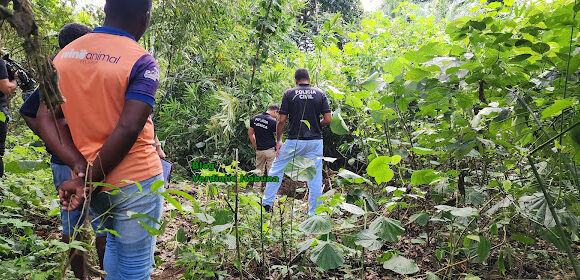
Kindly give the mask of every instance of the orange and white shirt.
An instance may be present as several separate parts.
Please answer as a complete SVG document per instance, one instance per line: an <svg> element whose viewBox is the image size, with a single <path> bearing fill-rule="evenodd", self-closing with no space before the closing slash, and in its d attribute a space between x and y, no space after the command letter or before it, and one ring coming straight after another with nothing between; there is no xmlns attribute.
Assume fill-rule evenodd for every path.
<svg viewBox="0 0 580 280"><path fill-rule="evenodd" d="M154 107L155 95L159 82L159 68L154 58L136 42L132 36L124 31L109 27L96 27L92 33L83 36L69 44L56 55L53 62L60 76L59 87L66 100L61 106L71 132L75 145L88 162L98 161L98 153L117 125L126 99L140 100ZM154 129L150 116L134 145L126 156L105 178L105 183L121 187L128 183L121 184L122 179L138 182L148 179L162 173L162 167L154 146Z"/></svg>

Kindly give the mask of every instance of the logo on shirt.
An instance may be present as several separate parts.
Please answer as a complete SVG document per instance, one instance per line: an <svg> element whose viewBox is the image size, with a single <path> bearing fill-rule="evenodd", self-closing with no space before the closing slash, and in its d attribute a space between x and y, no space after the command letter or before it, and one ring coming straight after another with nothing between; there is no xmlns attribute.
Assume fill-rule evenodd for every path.
<svg viewBox="0 0 580 280"><path fill-rule="evenodd" d="M96 63L101 61L105 61L113 64L117 64L121 58L120 56L118 57L113 56L103 53L91 53L84 49L77 51L73 48L69 51L63 52L61 57L64 59L77 59L89 61L93 63Z"/></svg>
<svg viewBox="0 0 580 280"><path fill-rule="evenodd" d="M255 118L254 126L263 128L264 129L268 130L268 120L257 117L258 118Z"/></svg>
<svg viewBox="0 0 580 280"><path fill-rule="evenodd" d="M295 96L294 98L298 97L300 99L314 99L314 97L313 95L317 94L315 90L309 89L305 90L295 90Z"/></svg>
<svg viewBox="0 0 580 280"><path fill-rule="evenodd" d="M160 77L159 69L155 68L152 70L146 70L143 77L148 78L154 81L159 81Z"/></svg>

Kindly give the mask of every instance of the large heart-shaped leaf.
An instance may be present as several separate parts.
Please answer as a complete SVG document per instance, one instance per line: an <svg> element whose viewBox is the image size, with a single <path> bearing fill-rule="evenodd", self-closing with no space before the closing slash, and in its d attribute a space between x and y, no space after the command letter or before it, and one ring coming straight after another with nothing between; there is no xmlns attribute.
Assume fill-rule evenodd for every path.
<svg viewBox="0 0 580 280"><path fill-rule="evenodd" d="M404 229L399 221L379 216L369 225L369 229L377 236L381 239L390 242L398 242L398 236L404 232Z"/></svg>
<svg viewBox="0 0 580 280"><path fill-rule="evenodd" d="M333 226L329 216L325 215L315 215L310 217L299 225L299 229L303 231L304 233L309 234L327 234L332 230Z"/></svg>
<svg viewBox="0 0 580 280"><path fill-rule="evenodd" d="M344 263L344 259L342 255L342 250L332 243L328 242L323 242L313 249L310 257L311 261L315 263L318 266L326 271L330 270L338 267Z"/></svg>
<svg viewBox="0 0 580 280"><path fill-rule="evenodd" d="M367 172L370 176L374 177L377 183L387 182L391 180L394 176L394 172L391 170L389 165L393 162L392 158L387 156L381 156L372 160L367 167Z"/></svg>
<svg viewBox="0 0 580 280"><path fill-rule="evenodd" d="M377 236L370 230L363 230L356 235L355 240L355 244L363 247L366 249L371 251L379 249L383 246L383 241L379 240Z"/></svg>
<svg viewBox="0 0 580 280"><path fill-rule="evenodd" d="M336 112L337 113L333 113L333 117L330 126L332 132L338 135L344 135L349 134L349 129L345 122L340 113Z"/></svg>
<svg viewBox="0 0 580 280"><path fill-rule="evenodd" d="M423 169L425 170L420 170L414 171L411 177L411 183L416 186L424 184L428 184L441 177L435 172L437 171L430 169Z"/></svg>
<svg viewBox="0 0 580 280"><path fill-rule="evenodd" d="M379 76L379 72L375 72L368 78L364 81L362 82L361 86L368 91L372 91L376 89L379 85L378 81L377 80Z"/></svg>
<svg viewBox="0 0 580 280"><path fill-rule="evenodd" d="M548 205L542 193L537 193L531 196L524 196L519 199L519 203L520 207L530 215L530 217L537 221L538 223L542 224L548 228L553 228L556 224L554 219L548 207Z"/></svg>
<svg viewBox="0 0 580 280"><path fill-rule="evenodd" d="M399 274L405 274L403 275L418 273L419 269L417 265L414 261L398 255L394 255L388 260L383 263L383 267Z"/></svg>
<svg viewBox="0 0 580 280"><path fill-rule="evenodd" d="M337 176L347 179L349 182L356 183L361 183L365 182L370 184L371 182L365 178L355 173L345 169L340 169L339 174L338 172Z"/></svg>
<svg viewBox="0 0 580 280"><path fill-rule="evenodd" d="M310 181L315 177L316 173L316 169L314 166L315 163L312 159L304 157L296 157L292 160L291 160L284 170L285 174L289 176L292 180L297 181Z"/></svg>
<svg viewBox="0 0 580 280"><path fill-rule="evenodd" d="M364 215L365 211L356 205L347 203L341 203L340 206L342 209L353 214L358 215Z"/></svg>

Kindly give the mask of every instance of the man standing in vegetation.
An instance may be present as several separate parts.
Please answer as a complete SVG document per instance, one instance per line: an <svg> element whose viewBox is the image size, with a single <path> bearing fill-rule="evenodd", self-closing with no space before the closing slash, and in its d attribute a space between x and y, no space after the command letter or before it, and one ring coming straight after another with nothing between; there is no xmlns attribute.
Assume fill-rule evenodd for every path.
<svg viewBox="0 0 580 280"><path fill-rule="evenodd" d="M104 264L108 279L149 279L153 269L155 240L139 222L144 223L151 227L157 227L162 211L163 202L160 196L152 194L153 183L162 180L162 169L159 157L154 146L154 129L150 116L155 100L155 95L159 81L159 70L155 59L137 43L149 25L152 5L151 0L106 0L104 25L68 45L53 59L60 76L59 85L66 102L57 109L57 119L65 119L71 131L61 129L61 141L55 132L41 133L47 146L66 162L79 177L65 182L58 188L63 210L72 210L82 206L86 191L83 167L89 164L87 180L109 184L120 188L120 192L100 192L91 198L91 208L98 214L104 214L105 226L116 234L108 233ZM49 130L55 124L48 118L52 125L43 125L44 130ZM140 218L132 218L132 214L140 214Z"/></svg>
<svg viewBox="0 0 580 280"><path fill-rule="evenodd" d="M8 70L5 64L3 59L0 59L0 112L4 113L4 118L0 120L0 179L4 174L4 169L3 158L5 150L5 144L7 133L7 126L8 110L9 100L8 95L12 94L16 89L17 85L16 78L16 73L14 78L10 81L8 74Z"/></svg>
<svg viewBox="0 0 580 280"><path fill-rule="evenodd" d="M248 135L256 151L256 169L263 173L265 169L269 170L276 156L276 149L275 151L276 143L275 139L276 127L276 118L278 117L279 105L273 104L269 106L267 111L253 117L250 122L250 127L248 130Z"/></svg>
<svg viewBox="0 0 580 280"><path fill-rule="evenodd" d="M42 137L40 126L42 125L39 121L38 115L43 115L47 118L51 118L50 113L45 105L40 111L40 96L39 91L35 91L25 102L20 109L20 113L27 124L34 133ZM85 216L82 209L78 208L71 211L61 210L62 232L62 238L63 242L69 243L70 239L77 227L83 224ZM91 32L90 28L84 25L76 23L66 24L60 31L58 39L59 47L63 48L73 41ZM54 185L57 190L62 183L71 179L71 169L58 157L48 150L51 155L51 166ZM90 216L94 219L91 224L95 232L96 238L95 245L98 255L100 268L103 269L103 263L106 241L106 233L101 231L103 228L99 228L100 220L90 211ZM74 250L70 252L72 256L71 263L71 268L75 276L80 279L86 279L85 262L84 255L80 252L74 252ZM62 125L66 127L66 122L61 120Z"/></svg>
<svg viewBox="0 0 580 280"><path fill-rule="evenodd" d="M322 127L331 124L331 112L328 101L324 93L319 89L310 85L310 78L308 70L301 68L295 71L295 76L296 87L288 90L284 94L279 112L280 116L277 125L276 135L277 139L277 147L276 158L267 176L275 176L282 178L284 174L284 170L288 163L296 157L300 156L312 159L317 173L312 180L308 181L309 193L309 215L316 215L315 210L318 198L322 195L322 164L323 150ZM270 212L282 180L276 182L267 182L263 201L265 210ZM284 133L287 117L289 121L289 129L286 142L282 143L282 137ZM320 120L320 115L324 116Z"/></svg>

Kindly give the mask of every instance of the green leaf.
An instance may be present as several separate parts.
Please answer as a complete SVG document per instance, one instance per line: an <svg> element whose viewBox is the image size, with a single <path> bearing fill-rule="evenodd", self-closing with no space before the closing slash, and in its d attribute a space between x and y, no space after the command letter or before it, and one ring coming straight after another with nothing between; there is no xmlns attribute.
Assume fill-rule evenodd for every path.
<svg viewBox="0 0 580 280"><path fill-rule="evenodd" d="M542 119L544 119L560 115L564 109L571 107L575 104L575 99L573 98L569 98L565 99L561 99L555 100L555 102L551 105L542 111Z"/></svg>
<svg viewBox="0 0 580 280"><path fill-rule="evenodd" d="M365 211L356 205L347 203L341 203L340 206L342 209L353 214L358 215L364 215Z"/></svg>
<svg viewBox="0 0 580 280"><path fill-rule="evenodd" d="M20 161L12 161L5 164L5 171L10 173L19 174L29 173L30 172L48 168L50 166L43 161L41 160L22 160Z"/></svg>
<svg viewBox="0 0 580 280"><path fill-rule="evenodd" d="M371 76L364 81L362 82L361 86L368 91L374 91L379 85L378 81L377 80L379 76L380 76L378 72L374 72Z"/></svg>
<svg viewBox="0 0 580 280"><path fill-rule="evenodd" d="M420 170L414 171L411 177L411 183L416 186L419 185L425 184L429 184L435 180L440 178L440 175L434 170L430 169L426 169L424 170Z"/></svg>
<svg viewBox="0 0 580 280"><path fill-rule="evenodd" d="M306 182L311 180L315 177L316 173L316 169L314 166L315 162L312 159L304 157L296 157L290 161L284 170L285 174L289 176L292 180L297 181L306 181Z"/></svg>
<svg viewBox="0 0 580 280"><path fill-rule="evenodd" d="M475 29L476 29L480 31L484 30L486 27L486 23L482 21L470 21L469 24Z"/></svg>
<svg viewBox="0 0 580 280"><path fill-rule="evenodd" d="M529 237L523 234L522 234L516 233L518 234L512 234L510 238L520 243L528 245L535 244L535 239Z"/></svg>
<svg viewBox="0 0 580 280"><path fill-rule="evenodd" d="M166 182L159 180L157 181L156 181L152 184L151 188L151 192L155 192L160 189L160 188L166 184Z"/></svg>
<svg viewBox="0 0 580 280"><path fill-rule="evenodd" d="M435 153L435 151L431 149L427 148L418 147L414 147L410 150L419 155L430 155Z"/></svg>
<svg viewBox="0 0 580 280"><path fill-rule="evenodd" d="M180 202L178 201L174 198L169 195L169 193L163 192L159 194L162 195L165 199L168 202L177 209L181 212L183 212L183 208Z"/></svg>
<svg viewBox="0 0 580 280"><path fill-rule="evenodd" d="M418 273L419 269L417 265L414 261L398 255L393 255L390 259L383 263L383 268L390 270L396 273L404 275Z"/></svg>
<svg viewBox="0 0 580 280"><path fill-rule="evenodd" d="M521 197L518 201L521 207L530 217L532 219L548 228L553 228L556 224L554 219L550 211L547 203L542 193L536 193L531 196L525 196Z"/></svg>
<svg viewBox="0 0 580 280"><path fill-rule="evenodd" d="M426 275L426 280L440 280L440 278L435 274L431 272L427 272Z"/></svg>
<svg viewBox="0 0 580 280"><path fill-rule="evenodd" d="M196 217L202 222L209 224L212 224L215 220L211 215L204 213L195 213Z"/></svg>
<svg viewBox="0 0 580 280"><path fill-rule="evenodd" d="M479 211L476 209L470 207L466 207L464 208L456 208L450 211L451 215L458 217L468 217L475 216L479 215Z"/></svg>
<svg viewBox="0 0 580 280"><path fill-rule="evenodd" d="M422 81L421 80L430 75L430 72L417 68L413 68L408 71L407 71L405 75L405 79L408 80L416 82Z"/></svg>
<svg viewBox="0 0 580 280"><path fill-rule="evenodd" d="M489 256L491 245L490 241L485 237L484 236L480 236L480 241L479 241L477 250L479 262L482 263L486 261Z"/></svg>
<svg viewBox="0 0 580 280"><path fill-rule="evenodd" d="M185 230L183 228L179 228L179 229L175 235L175 240L180 243L185 243L187 240L187 236Z"/></svg>
<svg viewBox="0 0 580 280"><path fill-rule="evenodd" d="M330 127L332 132L338 135L346 135L350 133L348 127L342 117L340 113L333 113L334 116L331 122Z"/></svg>
<svg viewBox="0 0 580 280"><path fill-rule="evenodd" d="M481 278L477 276L475 276L471 274L467 274L465 278L465 280L480 280Z"/></svg>
<svg viewBox="0 0 580 280"><path fill-rule="evenodd" d="M510 62L515 63L523 61L532 56L530 55L532 54L519 54L521 55L514 56L510 61Z"/></svg>
<svg viewBox="0 0 580 280"><path fill-rule="evenodd" d="M301 122L305 123L309 130L311 130L311 126L309 122L310 121L305 120L301 120Z"/></svg>
<svg viewBox="0 0 580 280"><path fill-rule="evenodd" d="M546 43L540 42L541 43L537 43L531 46L531 49L538 53L542 54L550 50L550 46Z"/></svg>
<svg viewBox="0 0 580 280"><path fill-rule="evenodd" d="M5 122L6 120L6 115L2 112L0 112L0 122Z"/></svg>
<svg viewBox="0 0 580 280"><path fill-rule="evenodd" d="M367 167L367 172L370 176L374 177L377 183L387 182L391 180L394 176L394 172L391 170L389 165L392 163L392 158L387 156L381 156L372 160Z"/></svg>
<svg viewBox="0 0 580 280"><path fill-rule="evenodd" d="M329 242L324 242L315 247L312 251L310 258L311 261L321 268L326 271L337 268L344 263L344 259L342 255L342 252L336 245Z"/></svg>
<svg viewBox="0 0 580 280"><path fill-rule="evenodd" d="M355 244L363 247L368 250L372 251L380 249L383 245L383 241L378 240L378 237L371 231L367 229L360 232L356 235L355 240Z"/></svg>
<svg viewBox="0 0 580 280"><path fill-rule="evenodd" d="M399 221L379 216L369 225L369 229L376 235L381 239L390 242L398 242L398 236L404 233L404 229Z"/></svg>
<svg viewBox="0 0 580 280"><path fill-rule="evenodd" d="M327 234L332 230L333 226L329 216L325 215L315 215L310 217L299 225L299 229L303 231L304 233L309 234Z"/></svg>
<svg viewBox="0 0 580 280"><path fill-rule="evenodd" d="M383 67L384 72L389 72L395 77L401 74L403 70L403 64L402 59L398 58L394 58L392 57L387 59Z"/></svg>
<svg viewBox="0 0 580 280"><path fill-rule="evenodd" d="M347 179L349 182L358 183L356 184L365 182L371 184L371 182L365 178L355 173L345 169L340 169L339 174L338 172L337 176Z"/></svg>
<svg viewBox="0 0 580 280"><path fill-rule="evenodd" d="M416 222L418 224L422 226L424 226L428 223L429 219L429 215L426 213L415 213L408 219L412 222Z"/></svg>

